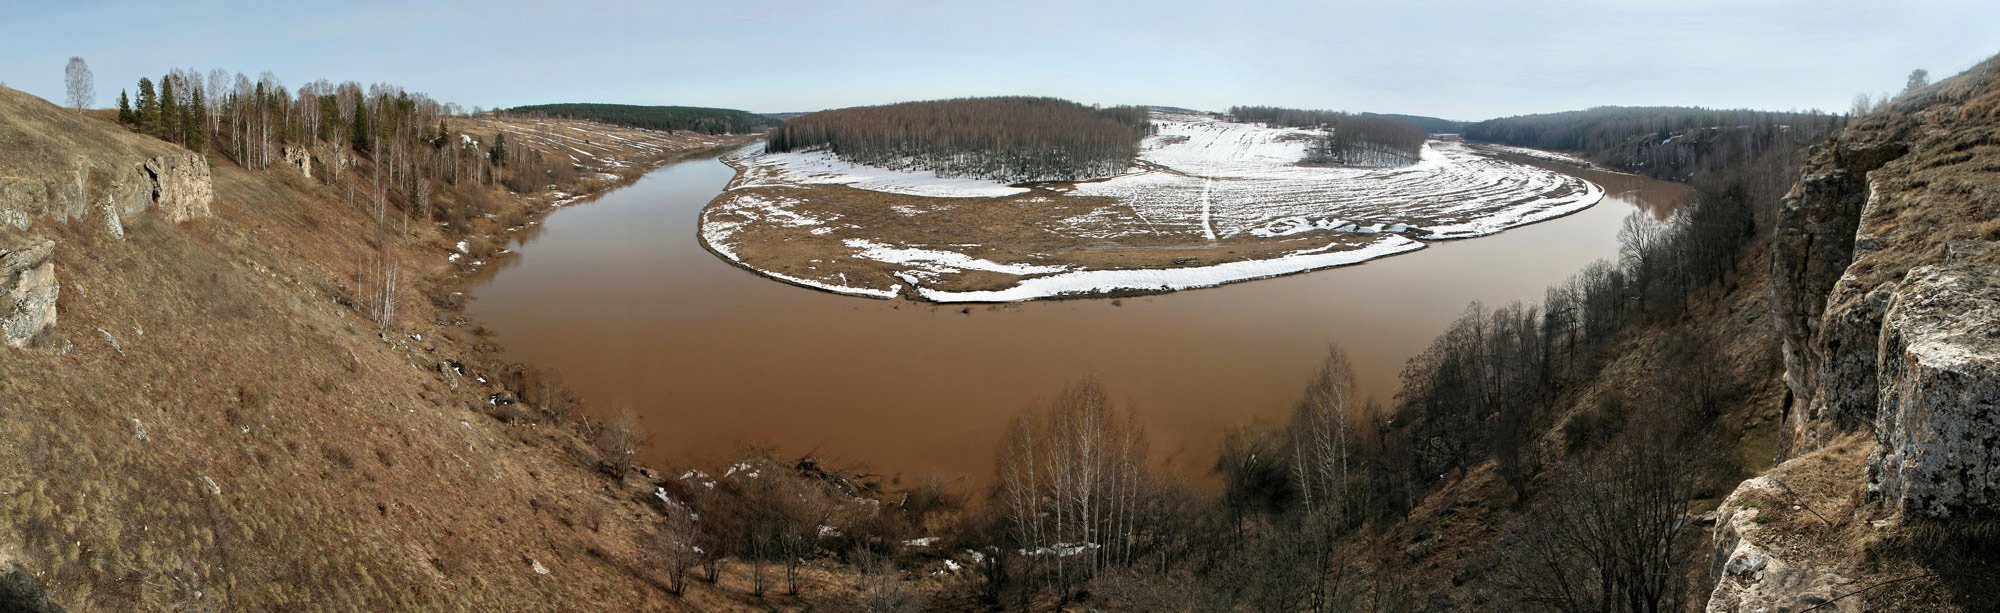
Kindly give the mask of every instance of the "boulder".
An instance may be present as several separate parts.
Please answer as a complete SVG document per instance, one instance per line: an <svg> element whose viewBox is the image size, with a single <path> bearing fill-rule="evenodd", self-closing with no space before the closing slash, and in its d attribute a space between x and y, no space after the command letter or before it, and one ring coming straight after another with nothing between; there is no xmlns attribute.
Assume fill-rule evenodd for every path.
<svg viewBox="0 0 2000 613"><path fill-rule="evenodd" d="M1913 268L1892 294L1883 320L1879 346L1877 413L1875 421L1877 449L1869 464L1869 490L1902 512L1943 518L2000 511L2000 266L1976 261L1956 261Z"/></svg>
<svg viewBox="0 0 2000 613"><path fill-rule="evenodd" d="M55 242L46 240L29 240L10 245L0 241L0 344L17 348L26 347L44 330L55 325L57 316L56 306L58 287L51 255Z"/></svg>

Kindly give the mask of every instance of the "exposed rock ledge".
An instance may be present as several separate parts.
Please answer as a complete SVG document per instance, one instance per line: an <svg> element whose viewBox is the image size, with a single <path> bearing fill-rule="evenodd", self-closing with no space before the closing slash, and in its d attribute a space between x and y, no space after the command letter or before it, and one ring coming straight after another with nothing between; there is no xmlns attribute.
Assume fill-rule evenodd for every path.
<svg viewBox="0 0 2000 613"><path fill-rule="evenodd" d="M1877 372L1880 382L1876 429L1878 449L1869 464L1870 489L1894 507L1908 513L1947 518L1957 512L2000 512L2000 266L1963 261L1914 268L1894 292L1883 319Z"/></svg>
<svg viewBox="0 0 2000 613"><path fill-rule="evenodd" d="M1714 539L1715 551L1711 573L1716 583L1705 610L1715 613L1796 611L1817 606L1828 612L1864 610L1863 600L1842 598L1879 579L1873 570L1851 564L1879 524L1869 521L1875 510L1863 502L1855 477L1871 447L1865 436L1849 436L1805 456L1797 457L1739 485L1718 508Z"/></svg>
<svg viewBox="0 0 2000 613"><path fill-rule="evenodd" d="M85 219L96 213L114 236L123 236L123 220L155 206L169 220L179 222L211 216L214 191L208 161L204 155L190 154L154 156L139 162L101 167L79 159L67 174L39 181L29 180L0 181L0 227L23 231L39 218L60 222Z"/></svg>
<svg viewBox="0 0 2000 613"><path fill-rule="evenodd" d="M32 240L16 245L0 244L0 344L18 348L27 346L39 334L56 323L56 303L58 288L51 258L55 242L46 240Z"/></svg>

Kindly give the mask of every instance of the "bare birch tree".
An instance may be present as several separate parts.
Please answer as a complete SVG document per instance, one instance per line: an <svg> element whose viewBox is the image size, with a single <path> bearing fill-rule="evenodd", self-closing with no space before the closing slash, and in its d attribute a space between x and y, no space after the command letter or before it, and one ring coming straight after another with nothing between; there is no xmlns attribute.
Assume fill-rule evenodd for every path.
<svg viewBox="0 0 2000 613"><path fill-rule="evenodd" d="M65 72L67 104L72 108L80 110L86 109L93 105L95 96L94 81L94 76L83 58L73 56L68 61Z"/></svg>

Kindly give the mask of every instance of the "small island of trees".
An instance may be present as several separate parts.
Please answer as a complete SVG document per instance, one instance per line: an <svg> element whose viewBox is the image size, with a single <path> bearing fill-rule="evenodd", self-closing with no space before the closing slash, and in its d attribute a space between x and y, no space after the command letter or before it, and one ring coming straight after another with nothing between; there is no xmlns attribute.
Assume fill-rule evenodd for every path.
<svg viewBox="0 0 2000 613"><path fill-rule="evenodd" d="M1428 135L1426 129L1415 124L1383 115L1349 113L1336 111L1296 109L1266 106L1237 106L1231 108L1229 114L1238 121L1260 123L1274 127L1289 127L1319 130L1320 134L1309 144L1305 163L1345 166L1388 167L1408 165L1419 161L1423 145Z"/></svg>
<svg viewBox="0 0 2000 613"><path fill-rule="evenodd" d="M1082 180L1122 173L1137 154L1140 140L1153 130L1147 109L1131 106L1099 108L1047 97L988 97L910 102L822 111L793 118L769 133L767 152L825 150L849 162L894 169L931 171L939 176L990 179L1009 183Z"/></svg>

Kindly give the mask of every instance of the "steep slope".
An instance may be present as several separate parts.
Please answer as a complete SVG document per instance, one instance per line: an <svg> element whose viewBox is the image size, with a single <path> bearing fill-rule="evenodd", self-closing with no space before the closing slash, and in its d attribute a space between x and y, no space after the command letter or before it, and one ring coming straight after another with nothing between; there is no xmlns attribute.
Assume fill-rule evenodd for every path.
<svg viewBox="0 0 2000 613"><path fill-rule="evenodd" d="M1774 314L1784 342L1788 449L1793 459L1739 488L1732 501L1752 500L1782 475L1808 471L1831 475L1790 505L1745 515L1782 529L1749 529L1736 521L1721 524L1720 580L1712 610L1743 610L1843 598L1841 606L1874 609L1978 608L1993 603L1993 580L2000 577L2000 538L1991 522L2000 510L2000 296L2000 134L2000 56L1951 79L1903 95L1888 109L1858 120L1816 152L1782 209L1772 268ZM1835 587L1816 589L1798 576L1839 577ZM1838 509L1827 517L1799 518L1802 508Z"/></svg>
<svg viewBox="0 0 2000 613"><path fill-rule="evenodd" d="M228 609L635 609L728 606L712 592L695 591L682 601L665 596L655 569L658 505L641 477L607 478L597 469L601 455L571 423L511 402L526 387L516 368L492 358L450 305L457 274L445 256L463 236L424 222L384 237L368 207L348 204L344 192L283 165L251 172L67 111L12 89L0 88L0 262L32 272L3 278L24 287L52 287L53 324L25 328L20 348L0 348L0 573L10 577L0 596L35 591L72 610ZM357 304L360 270L382 240L415 257L401 258L400 319L381 328ZM544 206L487 185L461 184L440 200L495 200L491 216L473 216L469 233L495 235ZM665 139L635 169L718 144L711 139ZM349 173L373 173L372 162L360 157Z"/></svg>

